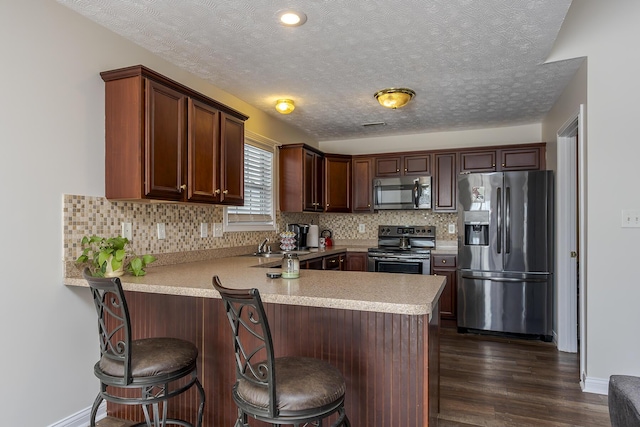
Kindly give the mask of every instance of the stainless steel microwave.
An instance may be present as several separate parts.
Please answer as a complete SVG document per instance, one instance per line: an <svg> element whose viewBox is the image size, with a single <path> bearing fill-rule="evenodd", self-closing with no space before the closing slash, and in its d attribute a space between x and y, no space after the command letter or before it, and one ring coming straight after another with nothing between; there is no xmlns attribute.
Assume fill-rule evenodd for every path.
<svg viewBox="0 0 640 427"><path fill-rule="evenodd" d="M377 178L373 180L374 200L374 209L381 210L399 210L422 209L431 209L431 176L422 176L420 177L407 177Z"/></svg>

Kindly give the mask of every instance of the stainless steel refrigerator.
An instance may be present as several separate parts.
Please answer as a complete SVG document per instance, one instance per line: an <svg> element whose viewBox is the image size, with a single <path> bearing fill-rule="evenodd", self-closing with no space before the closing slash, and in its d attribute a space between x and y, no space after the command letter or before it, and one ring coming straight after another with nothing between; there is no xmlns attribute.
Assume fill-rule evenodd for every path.
<svg viewBox="0 0 640 427"><path fill-rule="evenodd" d="M458 181L458 252L459 256L457 321L459 330L477 330L516 334L537 335L548 342L552 338L553 302L554 298L553 283L554 212L553 171L520 171L516 172L460 174Z"/></svg>

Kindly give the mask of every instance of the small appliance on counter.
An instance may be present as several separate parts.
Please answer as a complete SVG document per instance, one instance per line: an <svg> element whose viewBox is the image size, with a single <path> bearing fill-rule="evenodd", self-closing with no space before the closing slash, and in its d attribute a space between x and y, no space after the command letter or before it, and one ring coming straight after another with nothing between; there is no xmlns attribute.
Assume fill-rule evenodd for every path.
<svg viewBox="0 0 640 427"><path fill-rule="evenodd" d="M315 248L319 247L319 230L318 225L312 225L314 224L310 225L309 226L309 230L307 236L307 246L310 248Z"/></svg>
<svg viewBox="0 0 640 427"><path fill-rule="evenodd" d="M296 241L296 245L295 250L302 250L308 248L307 238L309 230L309 224L288 224L287 229L295 233Z"/></svg>

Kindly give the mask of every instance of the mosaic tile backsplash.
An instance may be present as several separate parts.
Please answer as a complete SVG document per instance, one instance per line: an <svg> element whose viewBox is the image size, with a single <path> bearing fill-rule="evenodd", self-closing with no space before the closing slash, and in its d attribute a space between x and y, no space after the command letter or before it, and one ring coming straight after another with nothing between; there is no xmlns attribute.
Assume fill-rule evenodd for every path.
<svg viewBox="0 0 640 427"><path fill-rule="evenodd" d="M213 223L222 223L224 206L214 205L159 203L145 203L110 201L102 197L74 195L63 195L64 261L68 268L81 253L81 238L87 235L115 236L121 234L121 222L130 222L133 226L132 251L138 254L153 254L159 257L157 265L175 262L176 258L162 257L163 254L182 254L183 258L190 260L247 253L254 249L264 238L269 238L272 243L278 240L277 232L225 232L222 237L213 237ZM364 245L370 245L377 237L377 225L383 224L436 225L437 240L451 241L456 239L456 235L447 233L448 224L457 222L457 215L436 213L429 211L383 211L370 214L349 214L277 213L278 230L284 230L289 223L301 223L318 224L320 231L327 229L332 231L333 240L355 242L362 241ZM165 223L166 239L156 239L156 223ZM208 223L209 237L200 238L200 223ZM365 233L358 233L358 224L365 224ZM192 254L185 258L186 253Z"/></svg>

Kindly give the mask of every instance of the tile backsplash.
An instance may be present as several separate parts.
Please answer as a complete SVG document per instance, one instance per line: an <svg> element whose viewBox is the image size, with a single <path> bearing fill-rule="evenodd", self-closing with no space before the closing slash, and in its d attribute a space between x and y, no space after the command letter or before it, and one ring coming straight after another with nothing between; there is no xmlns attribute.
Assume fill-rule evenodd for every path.
<svg viewBox="0 0 640 427"><path fill-rule="evenodd" d="M108 200L102 197L75 195L63 195L64 263L70 266L81 253L81 238L86 235L115 236L121 234L121 222L130 222L133 226L133 236L131 240L131 249L138 254L150 253L156 255L169 254L200 253L200 257L213 257L230 254L230 249L235 254L247 253L266 237L277 242L277 232L225 232L222 237L213 237L213 223L222 223L224 206L212 205L161 203L143 203ZM430 211L383 211L370 214L350 214L278 213L276 219L279 231L284 230L287 223L301 223L318 224L320 230L331 229L334 240L359 241L368 244L377 238L377 228L378 224L436 225L436 240L456 240L456 234L448 234L448 224L456 224L457 214L434 213ZM156 223L165 223L166 239L156 239ZM208 223L210 237L200 238L200 223ZM365 224L365 233L358 233L358 224ZM164 263L160 256L159 264Z"/></svg>

